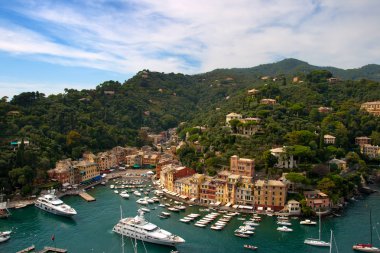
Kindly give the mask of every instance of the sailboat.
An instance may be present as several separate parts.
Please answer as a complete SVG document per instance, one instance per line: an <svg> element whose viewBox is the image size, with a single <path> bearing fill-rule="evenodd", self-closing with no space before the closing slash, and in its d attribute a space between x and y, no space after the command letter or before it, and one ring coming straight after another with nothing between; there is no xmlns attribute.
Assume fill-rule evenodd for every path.
<svg viewBox="0 0 380 253"><path fill-rule="evenodd" d="M353 249L357 251L366 252L380 252L380 249L372 245L372 222L371 209L370 212L370 243L368 244L357 244L353 246Z"/></svg>
<svg viewBox="0 0 380 253"><path fill-rule="evenodd" d="M319 212L319 235L318 239L314 238L308 238L304 240L304 243L309 245L323 247L327 247L331 246L331 242L326 242L321 240L321 215Z"/></svg>

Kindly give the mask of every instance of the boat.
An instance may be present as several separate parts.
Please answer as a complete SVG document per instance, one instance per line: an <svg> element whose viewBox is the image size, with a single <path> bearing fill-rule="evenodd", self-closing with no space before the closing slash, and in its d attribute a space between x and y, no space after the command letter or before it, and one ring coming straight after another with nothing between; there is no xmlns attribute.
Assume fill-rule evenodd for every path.
<svg viewBox="0 0 380 253"><path fill-rule="evenodd" d="M184 218L178 220L185 223L189 223L191 220Z"/></svg>
<svg viewBox="0 0 380 253"><path fill-rule="evenodd" d="M141 208L142 211L146 213L146 212L150 212L150 209L146 208Z"/></svg>
<svg viewBox="0 0 380 253"><path fill-rule="evenodd" d="M283 227L279 227L278 226L277 231L286 232L291 232L294 230L285 226L281 226Z"/></svg>
<svg viewBox="0 0 380 253"><path fill-rule="evenodd" d="M330 243L321 240L321 214L319 214L319 237L317 238L308 238L304 240L304 243L309 245L321 247L329 247L330 245Z"/></svg>
<svg viewBox="0 0 380 253"><path fill-rule="evenodd" d="M360 243L353 246L353 249L357 251L366 252L380 252L380 248L376 247L372 245L372 221L371 208L370 211L370 243L364 244L362 244Z"/></svg>
<svg viewBox="0 0 380 253"><path fill-rule="evenodd" d="M235 233L234 235L238 237L245 238L249 238L250 236L251 235L240 233Z"/></svg>
<svg viewBox="0 0 380 253"><path fill-rule="evenodd" d="M140 198L142 199L139 199L135 202L139 203L137 204L148 205L148 202L144 199Z"/></svg>
<svg viewBox="0 0 380 253"><path fill-rule="evenodd" d="M1 233L0 231L0 236L6 236L11 234L13 232L11 231L2 231Z"/></svg>
<svg viewBox="0 0 380 253"><path fill-rule="evenodd" d="M166 216L170 216L172 214L168 212L161 212L162 215Z"/></svg>
<svg viewBox="0 0 380 253"><path fill-rule="evenodd" d="M196 222L198 223L193 224L198 227L202 227L202 228L207 226L207 225L202 223Z"/></svg>
<svg viewBox="0 0 380 253"><path fill-rule="evenodd" d="M245 244L243 247L247 249L256 250L259 248L257 246L249 245Z"/></svg>
<svg viewBox="0 0 380 253"><path fill-rule="evenodd" d="M160 204L157 206L161 207L165 207L165 205L164 204Z"/></svg>
<svg viewBox="0 0 380 253"><path fill-rule="evenodd" d="M259 226L259 224L251 221L246 221L242 223L245 225L254 226Z"/></svg>
<svg viewBox="0 0 380 253"><path fill-rule="evenodd" d="M116 194L119 194L119 191L118 190L114 190L115 195Z"/></svg>
<svg viewBox="0 0 380 253"><path fill-rule="evenodd" d="M132 193L136 196L141 196L141 193L139 191L135 191Z"/></svg>
<svg viewBox="0 0 380 253"><path fill-rule="evenodd" d="M27 206L27 204L23 203L19 203L15 205L15 209L19 209L23 208Z"/></svg>
<svg viewBox="0 0 380 253"><path fill-rule="evenodd" d="M160 214L157 216L163 219L165 219L169 218L169 216L165 216L165 215Z"/></svg>
<svg viewBox="0 0 380 253"><path fill-rule="evenodd" d="M140 208L138 211L138 215L135 217L122 218L113 228L113 232L135 239L152 243L170 246L174 246L185 242L184 239L165 230L160 228L154 224L149 222L145 220L143 211Z"/></svg>
<svg viewBox="0 0 380 253"><path fill-rule="evenodd" d="M113 189L115 188L115 185L111 184L113 185L110 185L110 188Z"/></svg>
<svg viewBox="0 0 380 253"><path fill-rule="evenodd" d="M126 192L121 192L119 195L124 198L129 198L129 194Z"/></svg>
<svg viewBox="0 0 380 253"><path fill-rule="evenodd" d="M77 213L75 209L66 204L55 195L55 191L53 190L48 194L44 195L40 197L35 201L35 205L36 207L48 212L58 215L69 217L76 215Z"/></svg>
<svg viewBox="0 0 380 253"><path fill-rule="evenodd" d="M4 242L10 239L10 235L0 235L0 243L3 242Z"/></svg>
<svg viewBox="0 0 380 253"><path fill-rule="evenodd" d="M286 226L290 226L293 225L289 222L285 221L278 221L277 224L280 225Z"/></svg>
<svg viewBox="0 0 380 253"><path fill-rule="evenodd" d="M180 210L176 208L173 207L169 207L168 210L175 212L179 212Z"/></svg>
<svg viewBox="0 0 380 253"><path fill-rule="evenodd" d="M241 228L237 229L233 232L237 233L241 233L251 235L255 234L254 233L254 232L250 230L240 229Z"/></svg>
<svg viewBox="0 0 380 253"><path fill-rule="evenodd" d="M315 225L318 224L314 221L312 221L308 219L305 220L299 222L301 223L299 224L304 225Z"/></svg>
<svg viewBox="0 0 380 253"><path fill-rule="evenodd" d="M243 229L252 231L255 230L255 227L252 227L248 225L244 225L246 226L239 226L239 229Z"/></svg>

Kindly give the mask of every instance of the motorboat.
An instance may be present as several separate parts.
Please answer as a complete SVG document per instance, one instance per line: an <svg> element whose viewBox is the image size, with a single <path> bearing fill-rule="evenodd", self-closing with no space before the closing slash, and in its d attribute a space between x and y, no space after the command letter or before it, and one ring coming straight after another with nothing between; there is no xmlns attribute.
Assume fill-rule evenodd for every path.
<svg viewBox="0 0 380 253"><path fill-rule="evenodd" d="M135 191L132 193L136 196L141 196L141 193L139 191Z"/></svg>
<svg viewBox="0 0 380 253"><path fill-rule="evenodd" d="M122 218L113 228L113 232L132 238L152 243L166 245L170 246L174 246L185 242L184 239L165 230L145 220L143 211L140 208L138 211L138 215L135 217Z"/></svg>
<svg viewBox="0 0 380 253"><path fill-rule="evenodd" d="M171 216L171 213L167 212L161 212L161 214L167 216Z"/></svg>
<svg viewBox="0 0 380 253"><path fill-rule="evenodd" d="M176 208L173 207L169 207L168 210L175 212L179 212L180 210Z"/></svg>
<svg viewBox="0 0 380 253"><path fill-rule="evenodd" d="M250 230L240 229L238 229L233 232L237 233L241 233L251 235L255 234L254 233L254 232Z"/></svg>
<svg viewBox="0 0 380 253"><path fill-rule="evenodd" d="M194 224L195 226L204 228L205 227L208 225L201 223L198 222Z"/></svg>
<svg viewBox="0 0 380 253"><path fill-rule="evenodd" d="M247 249L256 250L259 248L257 246L249 245L245 244L243 247Z"/></svg>
<svg viewBox="0 0 380 253"><path fill-rule="evenodd" d="M278 227L277 230L277 231L286 232L291 232L294 230L285 226L280 226L282 227Z"/></svg>
<svg viewBox="0 0 380 253"><path fill-rule="evenodd" d="M125 191L124 191L119 194L119 195L124 198L129 198L130 197L128 193Z"/></svg>
<svg viewBox="0 0 380 253"><path fill-rule="evenodd" d="M146 208L141 208L142 211L146 213L151 211L149 210L151 209Z"/></svg>
<svg viewBox="0 0 380 253"><path fill-rule="evenodd" d="M225 227L222 226L214 225L213 224L210 228L214 230L221 230Z"/></svg>
<svg viewBox="0 0 380 253"><path fill-rule="evenodd" d="M303 225L316 225L317 223L317 222L309 220L310 219L308 219L300 221L300 224Z"/></svg>
<svg viewBox="0 0 380 253"><path fill-rule="evenodd" d="M149 203L144 199L138 199L136 202L139 204L146 205Z"/></svg>
<svg viewBox="0 0 380 253"><path fill-rule="evenodd" d="M259 226L259 223L257 223L250 221L246 221L242 223L245 225L255 226Z"/></svg>
<svg viewBox="0 0 380 253"><path fill-rule="evenodd" d="M4 242L10 239L10 235L0 235L0 243L3 242Z"/></svg>
<svg viewBox="0 0 380 253"><path fill-rule="evenodd" d="M235 233L234 235L238 237L245 238L249 238L250 236L251 235L240 233Z"/></svg>
<svg viewBox="0 0 380 253"><path fill-rule="evenodd" d="M185 223L189 223L191 220L183 218L178 220Z"/></svg>
<svg viewBox="0 0 380 253"><path fill-rule="evenodd" d="M277 222L278 225L287 226L291 226L292 224L292 223L285 221L281 221L281 220Z"/></svg>
<svg viewBox="0 0 380 253"><path fill-rule="evenodd" d="M55 195L55 191L53 190L48 194L44 195L38 198L35 202L35 206L43 210L57 215L69 217L76 215L77 213L75 209L66 204Z"/></svg>
<svg viewBox="0 0 380 253"><path fill-rule="evenodd" d="M243 229L253 231L255 230L255 227L251 227L251 226L246 225L244 226L239 226L239 229Z"/></svg>

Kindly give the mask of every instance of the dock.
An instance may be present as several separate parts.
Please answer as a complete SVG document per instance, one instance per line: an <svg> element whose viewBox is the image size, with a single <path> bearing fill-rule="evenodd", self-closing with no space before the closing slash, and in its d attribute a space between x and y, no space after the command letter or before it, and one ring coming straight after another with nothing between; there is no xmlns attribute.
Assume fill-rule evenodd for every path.
<svg viewBox="0 0 380 253"><path fill-rule="evenodd" d="M18 253L27 253L34 250L35 248L35 246L33 245L29 247L22 250L15 252Z"/></svg>
<svg viewBox="0 0 380 253"><path fill-rule="evenodd" d="M63 249L52 247L43 247L45 248L37 253L50 253L48 252L55 253L67 253L67 249Z"/></svg>
<svg viewBox="0 0 380 253"><path fill-rule="evenodd" d="M87 193L85 192L80 192L79 195L80 196L88 202L95 201L96 199Z"/></svg>
<svg viewBox="0 0 380 253"><path fill-rule="evenodd" d="M68 252L67 249L64 249L52 247L47 246L42 250L37 252L38 253L66 253ZM29 253L36 252L35 249L35 246L33 245L29 247L15 253Z"/></svg>

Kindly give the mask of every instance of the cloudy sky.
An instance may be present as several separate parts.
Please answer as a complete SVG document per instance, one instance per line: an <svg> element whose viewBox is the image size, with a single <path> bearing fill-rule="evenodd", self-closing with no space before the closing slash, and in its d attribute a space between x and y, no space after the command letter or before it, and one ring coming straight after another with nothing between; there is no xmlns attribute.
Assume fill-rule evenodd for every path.
<svg viewBox="0 0 380 253"><path fill-rule="evenodd" d="M163 72L178 72L190 74L209 71L217 68L250 67L265 63L275 62L287 58L295 58L320 66L334 66L342 68L357 68L369 63L380 63L380 1L376 0L193 0L37 0L13 0L3 2L0 7L0 96L12 96L21 92L38 90L47 94L62 92L66 88L89 89L106 80L118 80L122 82L140 70L147 69Z"/></svg>

